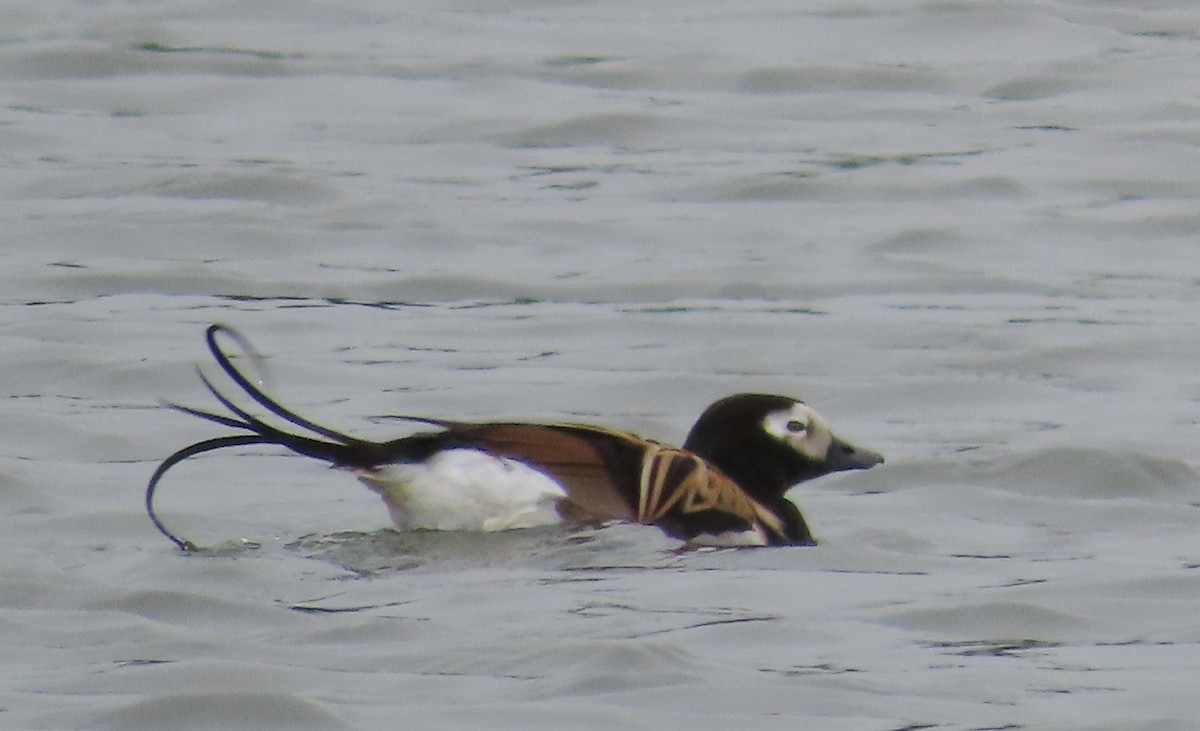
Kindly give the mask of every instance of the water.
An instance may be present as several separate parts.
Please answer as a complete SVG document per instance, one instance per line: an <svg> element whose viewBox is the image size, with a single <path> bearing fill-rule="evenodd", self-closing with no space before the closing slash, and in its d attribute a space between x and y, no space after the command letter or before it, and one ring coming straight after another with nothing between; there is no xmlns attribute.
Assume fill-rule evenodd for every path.
<svg viewBox="0 0 1200 731"><path fill-rule="evenodd" d="M6 410L0 426L0 728L590 728L1055 729L1180 729L1194 726L1200 510L1196 235L1200 232L1200 11L1183 2L874 3L479 3L51 2L0 9L0 179L5 265L0 273L0 342ZM161 493L163 517L190 538L227 551L185 558L155 532L141 510L142 487L159 458L215 429L162 408L161 400L207 403L192 366L203 359L202 326L216 320L239 326L267 356L273 392L316 418L370 437L394 433L387 414L588 420L678 442L707 402L734 391L768 390L806 397L844 436L888 455L884 468L824 479L793 491L821 543L817 548L682 553L656 530L635 526L483 536L387 532L384 507L350 478L304 461L251 451L201 458L172 472Z"/></svg>

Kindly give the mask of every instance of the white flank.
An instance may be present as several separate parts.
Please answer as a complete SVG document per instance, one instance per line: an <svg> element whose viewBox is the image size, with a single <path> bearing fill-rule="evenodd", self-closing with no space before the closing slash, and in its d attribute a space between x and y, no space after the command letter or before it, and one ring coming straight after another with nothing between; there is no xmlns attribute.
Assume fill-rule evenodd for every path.
<svg viewBox="0 0 1200 731"><path fill-rule="evenodd" d="M497 458L476 450L454 449L438 453L423 463L390 465L372 470L359 470L355 473L361 481L382 497L397 528L413 529L494 531L554 524L561 521L555 505L566 496L564 490L547 476L519 462Z"/></svg>
<svg viewBox="0 0 1200 731"><path fill-rule="evenodd" d="M702 548L760 547L767 546L769 542L767 536L761 528L757 527L739 531L728 531L717 534L700 534L686 541L686 548Z"/></svg>

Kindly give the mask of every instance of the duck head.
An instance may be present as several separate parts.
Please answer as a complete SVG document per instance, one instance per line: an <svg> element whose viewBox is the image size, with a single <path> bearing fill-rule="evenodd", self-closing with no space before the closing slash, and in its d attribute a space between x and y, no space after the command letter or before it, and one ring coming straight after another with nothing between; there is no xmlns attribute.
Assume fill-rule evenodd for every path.
<svg viewBox="0 0 1200 731"><path fill-rule="evenodd" d="M683 447L702 457L718 467L750 494L762 498L780 497L795 484L833 472L869 468L882 463L884 459L880 454L857 446L835 435L815 409L791 397L763 394L738 394L717 401L705 410L689 433Z"/></svg>

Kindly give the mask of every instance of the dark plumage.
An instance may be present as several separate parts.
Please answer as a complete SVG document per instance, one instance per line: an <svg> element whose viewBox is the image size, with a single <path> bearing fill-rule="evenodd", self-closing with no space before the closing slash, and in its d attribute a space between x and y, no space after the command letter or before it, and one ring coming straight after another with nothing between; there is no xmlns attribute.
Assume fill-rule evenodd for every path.
<svg viewBox="0 0 1200 731"><path fill-rule="evenodd" d="M475 423L402 416L437 429L383 442L361 440L317 424L279 405L246 378L219 345L218 336L224 333L249 350L247 340L227 326L211 325L205 337L216 363L241 390L283 425L272 424L237 405L200 375L228 415L173 405L176 409L243 432L191 444L168 457L153 474L146 491L146 509L157 528L185 551L196 547L167 529L154 511L153 498L158 482L171 467L190 456L226 447L270 443L351 471L385 500L397 526L491 530L540 524L564 518L574 520L625 520L658 526L670 535L691 542L748 545L811 545L815 543L799 509L784 495L795 483L839 470L868 468L882 462L880 455L853 446L833 435L815 410L789 397L754 394L733 395L710 405L693 427L682 449L616 430L577 424ZM451 478L433 476L445 463L452 463Z"/></svg>

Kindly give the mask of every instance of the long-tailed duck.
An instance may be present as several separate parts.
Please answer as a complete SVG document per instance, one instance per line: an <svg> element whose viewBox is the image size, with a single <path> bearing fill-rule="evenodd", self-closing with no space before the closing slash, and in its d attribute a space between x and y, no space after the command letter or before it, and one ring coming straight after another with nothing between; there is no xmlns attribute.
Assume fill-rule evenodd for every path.
<svg viewBox="0 0 1200 731"><path fill-rule="evenodd" d="M247 339L227 326L216 324L206 330L207 345L219 367L244 393L283 424L274 425L238 406L201 373L201 379L228 414L222 414L170 403L172 408L244 432L205 440L180 449L162 462L149 480L144 501L153 525L184 551L197 550L195 545L171 532L160 520L152 504L158 482L171 467L188 457L227 447L271 443L350 471L383 499L397 528L490 531L572 521L624 520L657 526L671 536L699 545L815 545L800 509L784 495L796 483L836 471L868 468L884 462L880 454L854 446L834 435L814 409L791 397L741 393L717 401L704 411L680 448L608 428L570 423L468 422L409 416L397 418L437 428L383 442L359 439L317 424L280 405L238 370L217 339L224 334L249 352Z"/></svg>

